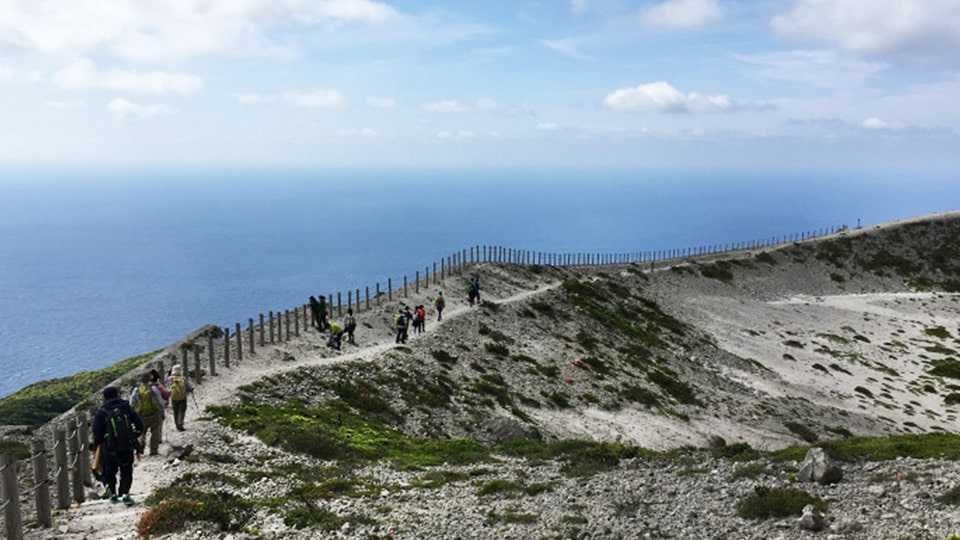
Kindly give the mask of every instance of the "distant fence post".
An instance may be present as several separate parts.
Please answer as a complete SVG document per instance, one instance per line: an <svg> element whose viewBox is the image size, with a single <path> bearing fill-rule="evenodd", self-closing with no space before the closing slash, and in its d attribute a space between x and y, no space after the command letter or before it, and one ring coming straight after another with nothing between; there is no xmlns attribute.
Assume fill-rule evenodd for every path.
<svg viewBox="0 0 960 540"><path fill-rule="evenodd" d="M259 343L260 347L265 347L265 337L264 318L264 314L260 312L259 317Z"/></svg>
<svg viewBox="0 0 960 540"><path fill-rule="evenodd" d="M404 275L403 278L403 294L404 298L408 298L408 280L406 275Z"/></svg>
<svg viewBox="0 0 960 540"><path fill-rule="evenodd" d="M358 287L355 291L355 296L356 304L355 309L357 313L359 313L361 306L361 301L360 290Z"/></svg>
<svg viewBox="0 0 960 540"><path fill-rule="evenodd" d="M290 311L285 309L286 340L284 341L290 341L291 337L291 330Z"/></svg>
<svg viewBox="0 0 960 540"><path fill-rule="evenodd" d="M433 263L433 279L434 279L433 284L435 287L438 283L438 274L437 263L435 260Z"/></svg>
<svg viewBox="0 0 960 540"><path fill-rule="evenodd" d="M242 330L241 326L238 321L235 325L235 334L237 354L237 365L243 360L243 349Z"/></svg>
<svg viewBox="0 0 960 540"><path fill-rule="evenodd" d="M270 343L273 344L275 343L274 318L274 314L272 310L269 313L269 333Z"/></svg>
<svg viewBox="0 0 960 540"><path fill-rule="evenodd" d="M417 270L415 276L415 293L419 295L420 289L420 274L419 270Z"/></svg>
<svg viewBox="0 0 960 540"><path fill-rule="evenodd" d="M225 326L224 331L224 364L226 368L230 368L230 328Z"/></svg>
<svg viewBox="0 0 960 540"><path fill-rule="evenodd" d="M70 507L69 481L68 478L68 466L66 434L63 428L58 426L54 431L55 441L54 447L55 461L57 468L55 472L56 479L57 499L57 509L66 509Z"/></svg>
<svg viewBox="0 0 960 540"><path fill-rule="evenodd" d="M255 338L254 323L253 318L248 318L249 343L249 349L250 355L255 355Z"/></svg>
<svg viewBox="0 0 960 540"><path fill-rule="evenodd" d="M294 336L299 338L300 332L300 312L299 308L293 308L294 328Z"/></svg>
<svg viewBox="0 0 960 540"><path fill-rule="evenodd" d="M216 376L216 366L214 350L214 344L213 337L212 333L208 333L207 338L208 359L210 375L212 376Z"/></svg>
<svg viewBox="0 0 960 540"><path fill-rule="evenodd" d="M378 281L376 284L375 297L377 306L381 305L382 300L381 297L380 285Z"/></svg>
<svg viewBox="0 0 960 540"><path fill-rule="evenodd" d="M2 479L2 489L0 493L6 501L4 510L5 520L6 537L11 540L22 540L22 524L16 468L17 468L17 461L11 455L2 455L0 458L0 479Z"/></svg>
<svg viewBox="0 0 960 540"><path fill-rule="evenodd" d="M392 278L388 278L388 284L387 282L388 288L388 301L392 301Z"/></svg>
<svg viewBox="0 0 960 540"><path fill-rule="evenodd" d="M199 347L195 346L193 347L194 357L194 364L196 383L201 384L202 382L202 371L201 366L200 351Z"/></svg>
<svg viewBox="0 0 960 540"><path fill-rule="evenodd" d="M67 423L68 437L68 444L70 455L71 480L73 497L74 501L82 504L85 500L85 495L81 470L81 453L79 435L76 418L70 418Z"/></svg>
<svg viewBox="0 0 960 540"><path fill-rule="evenodd" d="M366 309L369 310L370 308L370 299L369 286L365 286L365 299Z"/></svg>
<svg viewBox="0 0 960 540"><path fill-rule="evenodd" d="M185 377L189 376L188 351L185 344L183 344L180 349L181 351L181 358L180 360L181 368Z"/></svg>
<svg viewBox="0 0 960 540"><path fill-rule="evenodd" d="M33 472L37 513L37 521L42 527L47 528L52 527L50 496L48 470L44 441L41 439L33 439L31 448Z"/></svg>
<svg viewBox="0 0 960 540"><path fill-rule="evenodd" d="M90 465L90 454L89 450L90 442L88 416L86 412L81 411L77 413L78 420L78 437L80 445L80 469L82 482L85 487L93 487L93 482L92 473Z"/></svg>
<svg viewBox="0 0 960 540"><path fill-rule="evenodd" d="M443 258L441 258L440 263L440 272L441 280L444 280L446 275L445 263Z"/></svg>
<svg viewBox="0 0 960 540"><path fill-rule="evenodd" d="M342 316L343 313L342 308L342 296L340 291L338 291L337 294L337 313L338 317Z"/></svg>

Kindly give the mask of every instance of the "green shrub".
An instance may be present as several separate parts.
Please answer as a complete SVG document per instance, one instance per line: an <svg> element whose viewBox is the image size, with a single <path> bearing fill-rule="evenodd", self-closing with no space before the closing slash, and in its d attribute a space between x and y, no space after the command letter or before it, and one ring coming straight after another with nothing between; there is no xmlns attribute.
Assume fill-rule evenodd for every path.
<svg viewBox="0 0 960 540"><path fill-rule="evenodd" d="M795 422L789 421L784 423L784 426L793 433L803 440L809 443L815 442L819 439L818 435L805 425Z"/></svg>
<svg viewBox="0 0 960 540"><path fill-rule="evenodd" d="M431 352L432 357L438 362L445 365L450 364L454 364L457 362L458 358L454 356L443 350L435 350Z"/></svg>
<svg viewBox="0 0 960 540"><path fill-rule="evenodd" d="M738 516L745 519L757 519L782 518L801 515L803 508L807 505L812 505L822 511L827 507L826 503L822 500L796 488L771 488L763 486L756 486L753 493L741 498L736 505L736 511Z"/></svg>
<svg viewBox="0 0 960 540"><path fill-rule="evenodd" d="M754 462L737 467L733 472L731 476L733 480L740 479L754 479L762 475L767 473L767 465L761 462Z"/></svg>
<svg viewBox="0 0 960 540"><path fill-rule="evenodd" d="M97 394L107 385L148 361L157 351L126 359L101 370L79 372L71 376L34 383L0 400L0 416L4 425L22 425L37 426L43 424L69 410L81 402L92 398L94 403L100 403L100 398Z"/></svg>
<svg viewBox="0 0 960 540"><path fill-rule="evenodd" d="M936 499L940 502L952 506L960 506L960 486L955 486Z"/></svg>
<svg viewBox="0 0 960 540"><path fill-rule="evenodd" d="M960 362L959 362L951 358L940 360L933 362L933 368L927 372L931 375L945 377L949 378L960 379Z"/></svg>
<svg viewBox="0 0 960 540"><path fill-rule="evenodd" d="M523 491L523 485L519 482L501 479L494 479L481 484L477 492L479 496L500 495L512 495Z"/></svg>
<svg viewBox="0 0 960 540"><path fill-rule="evenodd" d="M821 447L837 459L845 461L881 461L892 460L898 457L909 457L921 459L935 459L960 460L960 435L948 433L928 433L924 434L898 435L882 437L855 437L832 441L819 442L817 446ZM802 460L810 446L805 445L797 445L773 452L770 456L779 460Z"/></svg>
<svg viewBox="0 0 960 540"><path fill-rule="evenodd" d="M207 492L176 483L174 485L156 490L145 502L152 507L140 517L137 528L140 535L144 537L175 532L187 524L204 521L216 524L221 531L241 531L255 514L255 508L251 501L225 491Z"/></svg>
<svg viewBox="0 0 960 540"><path fill-rule="evenodd" d="M710 451L714 457L727 459L733 461L750 461L758 459L761 455L760 452L754 449L746 442L731 444L713 448Z"/></svg>
<svg viewBox="0 0 960 540"><path fill-rule="evenodd" d="M723 265L722 261L717 263L704 265L700 267L700 272L703 277L719 280L725 283L733 282L734 276L729 270L727 265Z"/></svg>
<svg viewBox="0 0 960 540"><path fill-rule="evenodd" d="M927 328L923 331L927 335L941 339L948 339L953 338L951 334L945 327L941 326Z"/></svg>
<svg viewBox="0 0 960 540"><path fill-rule="evenodd" d="M510 355L509 349L505 346L501 344L497 343L486 343L484 346L485 350L490 353L499 356L506 357Z"/></svg>
<svg viewBox="0 0 960 540"><path fill-rule="evenodd" d="M18 460L22 461L30 458L31 454L30 450L26 444L14 440L0 439L0 455L9 455Z"/></svg>
<svg viewBox="0 0 960 540"><path fill-rule="evenodd" d="M658 406L660 403L659 397L653 392L645 388L635 385L626 385L620 389L619 394L624 399L647 406Z"/></svg>
<svg viewBox="0 0 960 540"><path fill-rule="evenodd" d="M676 374L664 368L661 369L652 371L647 374L647 378L662 389L669 395L681 403L699 406L703 404L696 398L692 387L676 378Z"/></svg>

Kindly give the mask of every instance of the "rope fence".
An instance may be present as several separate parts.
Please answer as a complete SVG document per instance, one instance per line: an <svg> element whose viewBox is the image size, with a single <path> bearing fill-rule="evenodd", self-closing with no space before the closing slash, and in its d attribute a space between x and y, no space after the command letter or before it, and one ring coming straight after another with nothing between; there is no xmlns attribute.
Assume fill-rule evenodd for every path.
<svg viewBox="0 0 960 540"><path fill-rule="evenodd" d="M397 279L403 285L395 290L392 276L376 283L320 295L328 315L342 317L348 309L356 314L371 311L396 298L403 299L441 285L451 278L465 275L470 267L482 264L499 264L572 268L632 264L649 265L652 271L659 264L680 262L695 258L765 249L830 236L847 230L846 225L754 240L678 248L611 253L583 252L543 252L492 245L476 245L454 252ZM51 508L54 502L59 510L70 508L71 500L81 505L86 499L85 489L93 486L90 462L90 417L87 412L78 412L53 429L53 475L49 474L49 459L44 439L33 439L30 460L33 468L34 484L21 497L34 496L38 525L43 528L52 528ZM221 329L220 335L208 334L182 346L180 360L184 374L199 384L203 383L204 369L201 352L204 347L195 342L205 337L207 375L216 377L218 362L228 369L260 354L259 349L298 338L312 327L309 304L271 311L247 318L246 328L239 322ZM3 515L6 539L23 540L23 528L17 472L21 464L12 456L0 454L0 511ZM164 361L160 359L150 364L165 373ZM193 371L189 367L192 351Z"/></svg>

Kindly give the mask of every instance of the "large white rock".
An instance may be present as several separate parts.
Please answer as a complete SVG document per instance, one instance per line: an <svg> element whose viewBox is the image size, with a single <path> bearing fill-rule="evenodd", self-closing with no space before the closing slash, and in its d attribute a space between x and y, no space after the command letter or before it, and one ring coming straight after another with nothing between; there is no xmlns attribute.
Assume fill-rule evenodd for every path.
<svg viewBox="0 0 960 540"><path fill-rule="evenodd" d="M841 467L829 457L822 448L811 448L807 453L800 467L796 477L801 481L806 482L816 482L824 485L839 482L843 477L843 471Z"/></svg>

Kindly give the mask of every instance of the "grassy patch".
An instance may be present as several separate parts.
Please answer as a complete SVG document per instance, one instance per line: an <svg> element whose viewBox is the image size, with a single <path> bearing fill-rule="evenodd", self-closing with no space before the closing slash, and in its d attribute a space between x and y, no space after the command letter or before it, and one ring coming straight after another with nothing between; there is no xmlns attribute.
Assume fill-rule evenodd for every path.
<svg viewBox="0 0 960 540"><path fill-rule="evenodd" d="M435 350L431 352L431 356L438 362L444 365L452 365L457 362L458 358L454 356L443 350Z"/></svg>
<svg viewBox="0 0 960 540"><path fill-rule="evenodd" d="M525 458L533 461L558 460L562 462L561 472L573 477L583 477L610 470L619 465L621 459L644 457L652 458L660 455L650 450L618 444L579 440L569 440L548 442L525 439L507 442L499 447L498 451L509 456Z"/></svg>
<svg viewBox="0 0 960 540"><path fill-rule="evenodd" d="M729 264L724 261L720 261L713 264L708 264L700 266L700 272L703 277L714 279L727 283L731 283L735 277L729 269Z"/></svg>
<svg viewBox="0 0 960 540"><path fill-rule="evenodd" d="M13 458L21 461L29 459L31 454L27 445L18 441L2 439L4 440L0 440L0 455L8 455L13 457Z"/></svg>
<svg viewBox="0 0 960 540"><path fill-rule="evenodd" d="M499 343L485 343L484 347L486 351L497 356L508 357L510 354L508 347Z"/></svg>
<svg viewBox="0 0 960 540"><path fill-rule="evenodd" d="M769 252L763 252L756 255L755 260L759 262L767 264L772 266L777 265L777 261Z"/></svg>
<svg viewBox="0 0 960 540"><path fill-rule="evenodd" d="M945 327L941 326L933 327L924 329L924 333L929 336L936 337L940 339L948 339L953 338L951 334Z"/></svg>
<svg viewBox="0 0 960 540"><path fill-rule="evenodd" d="M182 529L186 525L201 521L214 523L222 531L238 531L243 529L253 516L255 512L253 503L246 499L223 491L206 492L190 487L176 485L156 490L146 501L152 507L141 516L137 526L139 535L143 537L172 533Z"/></svg>
<svg viewBox="0 0 960 540"><path fill-rule="evenodd" d="M767 465L761 462L754 462L737 467L733 472L731 476L733 480L742 479L755 479L767 472Z"/></svg>
<svg viewBox="0 0 960 540"><path fill-rule="evenodd" d="M661 369L652 371L647 374L647 378L662 389L669 395L682 404L687 404L701 406L702 404L696 397L692 387L686 383L677 379L676 374L662 367Z"/></svg>
<svg viewBox="0 0 960 540"><path fill-rule="evenodd" d="M820 442L816 445L825 449L835 458L846 461L883 461L892 460L898 457L911 457L920 459L941 458L949 460L960 460L960 435L944 433L929 433L925 434L896 435L885 437L853 437L840 440ZM810 446L800 445L786 448L772 453L772 457L779 460L802 460Z"/></svg>
<svg viewBox="0 0 960 540"><path fill-rule="evenodd" d="M927 372L931 375L945 377L949 378L960 379L960 362L959 362L951 358L949 358L933 362L933 368Z"/></svg>
<svg viewBox="0 0 960 540"><path fill-rule="evenodd" d="M649 406L660 406L660 400L657 394L645 388L635 385L626 385L620 389L619 394L623 399L636 403Z"/></svg>
<svg viewBox="0 0 960 540"><path fill-rule="evenodd" d="M751 447L748 443L742 442L713 448L710 451L714 457L726 459L737 462L752 461L757 459L762 455L759 451Z"/></svg>
<svg viewBox="0 0 960 540"><path fill-rule="evenodd" d="M487 452L478 442L465 439L424 439L409 436L386 425L378 418L365 418L357 414L345 404L334 401L321 406L309 407L293 401L282 406L246 404L234 407L212 407L207 410L227 425L254 435L267 444L322 459L365 461L387 459L403 469L444 464L469 464L486 460Z"/></svg>
<svg viewBox="0 0 960 540"><path fill-rule="evenodd" d="M808 427L806 425L791 421L783 423L785 427L801 439L809 443L816 442L820 437Z"/></svg>
<svg viewBox="0 0 960 540"><path fill-rule="evenodd" d="M771 488L763 486L756 486L753 493L739 499L736 506L737 515L742 518L749 519L755 519L782 518L801 515L803 508L807 505L813 505L821 511L825 509L827 505L823 500L813 496L802 490L794 488Z"/></svg>
<svg viewBox="0 0 960 540"><path fill-rule="evenodd" d="M34 383L0 400L0 417L5 425L26 425L35 426L43 424L65 412L84 400L90 400L94 403L100 403L100 397L95 395L113 381L140 366L152 357L157 351L126 359L101 370L79 372L71 376Z"/></svg>

